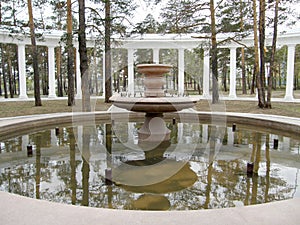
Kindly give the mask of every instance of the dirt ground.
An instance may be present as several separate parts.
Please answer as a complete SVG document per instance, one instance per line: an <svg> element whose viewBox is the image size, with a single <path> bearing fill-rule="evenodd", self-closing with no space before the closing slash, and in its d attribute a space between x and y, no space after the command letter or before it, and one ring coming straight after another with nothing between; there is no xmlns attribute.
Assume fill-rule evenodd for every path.
<svg viewBox="0 0 300 225"><path fill-rule="evenodd" d="M220 111L248 113L264 114L283 115L283 116L300 117L300 103L292 103L272 102L272 109L262 109L258 108L256 101L222 101L218 104L212 105L209 101L205 100L201 100L196 104L195 109L199 111ZM34 106L34 101L0 101L0 118L7 117L19 116L37 114L57 113L62 112L72 112L74 107L67 106L67 100L42 100L42 106L38 107ZM93 111L106 111L112 104L105 103L101 100L97 100L92 100L92 107Z"/></svg>

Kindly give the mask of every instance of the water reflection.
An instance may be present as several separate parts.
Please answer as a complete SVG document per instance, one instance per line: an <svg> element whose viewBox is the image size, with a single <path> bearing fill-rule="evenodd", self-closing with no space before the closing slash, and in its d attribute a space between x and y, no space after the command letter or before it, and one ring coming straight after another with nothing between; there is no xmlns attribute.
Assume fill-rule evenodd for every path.
<svg viewBox="0 0 300 225"><path fill-rule="evenodd" d="M264 132L259 132L253 129L240 127L234 132L231 127L223 128L206 124L196 126L180 123L168 124L168 128L172 131L170 142L161 149L145 153L138 143L136 130L140 127L140 123L128 123L118 124L118 135L113 128L114 124L97 124L96 131L91 132L92 127L85 126L71 127L60 127L58 134L55 128L12 138L0 141L1 150L0 157L0 190L35 198L71 204L97 207L123 209L174 210L187 210L231 207L263 203L296 197L300 197L299 184L299 171L300 165L299 140L278 134L271 134ZM33 157L27 157L26 146L30 144L33 146ZM247 165L251 161L254 165L253 174L247 174ZM180 164L179 170L171 176L165 173ZM158 176L162 181L148 184L152 176ZM279 140L278 148L274 149L274 138ZM192 144L197 147L193 151L189 149ZM220 130L224 130L224 137L220 136ZM128 185L137 181L139 185ZM107 176L112 169L112 177ZM127 169L119 169L128 165ZM164 160L165 164L158 164ZM81 148L77 145L82 143ZM186 156L192 152L191 156Z"/></svg>

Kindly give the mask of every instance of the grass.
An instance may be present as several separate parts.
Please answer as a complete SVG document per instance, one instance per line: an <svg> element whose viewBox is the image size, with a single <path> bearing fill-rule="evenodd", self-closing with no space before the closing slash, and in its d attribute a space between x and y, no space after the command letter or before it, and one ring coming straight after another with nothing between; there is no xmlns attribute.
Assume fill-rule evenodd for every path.
<svg viewBox="0 0 300 225"><path fill-rule="evenodd" d="M42 106L37 107L34 105L34 101L10 101L6 102L4 101L0 102L0 118L7 117L21 116L25 115L44 114L54 113L67 112L72 112L73 108L73 107L68 106L67 100L43 100L42 102ZM100 111L106 111L111 105L112 104L107 104L105 103L101 100L97 100L95 110Z"/></svg>
<svg viewBox="0 0 300 225"><path fill-rule="evenodd" d="M226 101L212 107L209 102L205 100L200 100L196 105L195 109L199 111L212 111L213 108L220 106L221 110L229 112L253 113L260 114L268 114L288 116L295 117L300 117L300 103L286 103L272 102L272 109L259 109L256 101ZM34 101L0 101L0 118L7 117L21 116L25 115L42 114L54 113L65 112L72 112L73 108L67 105L67 100L45 100L42 102L42 106L38 107L34 106ZM93 102L95 106L95 111L105 111L112 105L103 102L103 100L99 100Z"/></svg>
<svg viewBox="0 0 300 225"><path fill-rule="evenodd" d="M257 106L257 102L255 101L226 101L222 103L225 107L225 111L230 112L250 113L259 114L269 114L286 116L295 117L300 117L300 103L293 103L273 102L272 105L272 109L261 109ZM209 103L206 101L201 101L197 103L196 109L199 111L211 111Z"/></svg>

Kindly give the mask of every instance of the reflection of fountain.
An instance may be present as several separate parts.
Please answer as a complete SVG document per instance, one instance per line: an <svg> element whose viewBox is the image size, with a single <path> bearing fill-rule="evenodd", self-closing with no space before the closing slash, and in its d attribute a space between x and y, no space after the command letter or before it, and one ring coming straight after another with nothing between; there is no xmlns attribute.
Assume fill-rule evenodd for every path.
<svg viewBox="0 0 300 225"><path fill-rule="evenodd" d="M113 170L113 181L127 190L138 193L152 193L144 195L132 203L133 207L143 209L158 209L156 205L165 205L160 210L168 209L169 203L165 197L159 195L162 194L182 190L192 185L197 179L197 175L190 168L189 163L165 158L163 153L171 146L170 139L170 135L171 131L167 128L163 117L163 113L168 112L174 112L193 107L197 100L187 97L167 97L163 89L164 81L163 75L169 72L172 66L161 64L142 64L137 66L138 72L145 75L144 83L145 87L144 97L137 98L133 97L113 96L111 100L115 106L136 112L144 112L146 113L143 125L138 131L139 146L145 153L145 159L142 160L128 161Z"/></svg>
<svg viewBox="0 0 300 225"><path fill-rule="evenodd" d="M170 139L170 130L166 126L164 120L162 119L163 113L168 112L174 112L193 107L198 100L187 97L180 96L176 97L169 97L165 96L165 91L163 90L164 80L163 75L169 72L172 66L163 64L141 64L137 66L138 72L139 72L145 75L144 83L145 85L145 90L144 97L137 98L133 97L129 97L113 96L111 100L115 106L136 112L146 112L145 120L142 128L138 131L139 141L149 141L151 142L156 141L160 142Z"/></svg>

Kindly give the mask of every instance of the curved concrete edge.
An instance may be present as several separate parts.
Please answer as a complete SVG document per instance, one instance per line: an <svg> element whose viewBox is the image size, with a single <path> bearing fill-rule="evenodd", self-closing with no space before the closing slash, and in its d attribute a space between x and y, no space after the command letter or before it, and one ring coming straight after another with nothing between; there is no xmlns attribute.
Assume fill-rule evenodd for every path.
<svg viewBox="0 0 300 225"><path fill-rule="evenodd" d="M92 208L54 203L41 200L37 200L2 192L0 192L0 197L1 201L0 208L0 220L1 224L10 225L22 224L29 225L61 225L65 224L80 225L94 225L98 224L105 225L114 224L131 225L166 224L170 225L175 224L203 224L223 224L238 225L245 224L254 225L258 224L275 225L294 225L299 223L300 219L300 198L259 205L234 208L208 210L186 211L132 211L108 209L104 209Z"/></svg>
<svg viewBox="0 0 300 225"><path fill-rule="evenodd" d="M229 224L233 225L238 224L254 224L291 225L298 224L300 220L300 198L244 207L205 210L187 211L131 211L93 208L68 205L33 199L28 198L4 192L0 192L0 224L12 225L19 224L31 225L40 224L48 225L67 224L77 225L86 224L92 225L97 224L105 225L110 224L134 225L137 224L191 224ZM59 124L63 122L71 122L74 115L80 120L89 115L95 114L97 119L97 117L105 119L110 112L98 112L94 113L66 113L48 114L0 119L0 128L2 133L10 132L14 129L22 127L35 126ZM293 132L299 132L300 126L300 119L281 116L277 116L260 114L236 113L224 113L198 112L198 114L208 118L212 116L226 116L227 121L236 120L244 122L256 124L270 126L271 128L276 124L283 129L294 128ZM133 114L135 118L137 114Z"/></svg>

